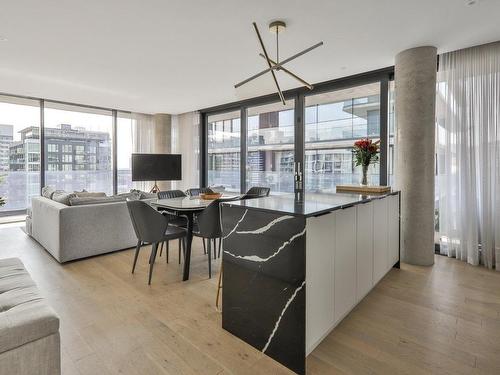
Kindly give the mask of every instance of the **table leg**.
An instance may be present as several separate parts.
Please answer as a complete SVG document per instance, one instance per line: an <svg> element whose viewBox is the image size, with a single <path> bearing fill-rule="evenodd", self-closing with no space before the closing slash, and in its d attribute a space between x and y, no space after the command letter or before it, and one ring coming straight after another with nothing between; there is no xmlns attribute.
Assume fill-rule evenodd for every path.
<svg viewBox="0 0 500 375"><path fill-rule="evenodd" d="M191 249L192 242L193 236L193 230L194 218L193 213L187 213L188 225L187 230L186 243L186 247L183 276L183 281L187 281L189 278L190 265Z"/></svg>

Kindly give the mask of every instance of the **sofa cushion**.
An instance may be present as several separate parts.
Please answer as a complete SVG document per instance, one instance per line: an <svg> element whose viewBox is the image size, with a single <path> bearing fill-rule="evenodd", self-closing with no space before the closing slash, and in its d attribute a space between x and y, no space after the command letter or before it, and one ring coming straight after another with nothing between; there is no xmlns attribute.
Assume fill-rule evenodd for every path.
<svg viewBox="0 0 500 375"><path fill-rule="evenodd" d="M106 197L73 197L69 199L69 205L74 206L86 205L99 204L119 202L125 201L127 199L122 197L110 196L111 197L104 196Z"/></svg>
<svg viewBox="0 0 500 375"><path fill-rule="evenodd" d="M103 192L91 192L83 191L81 192L75 192L73 193L77 195L75 196L79 198L88 197L99 197L99 198L108 196Z"/></svg>
<svg viewBox="0 0 500 375"><path fill-rule="evenodd" d="M0 353L4 352L58 332L59 328L59 318L47 304L40 294L35 284L24 267L21 261L17 258L9 258L7 259L0 259Z"/></svg>
<svg viewBox="0 0 500 375"><path fill-rule="evenodd" d="M57 191L52 187L48 186L44 186L46 187L43 187L41 192L43 197L45 197L49 199L52 199L52 196L55 191Z"/></svg>
<svg viewBox="0 0 500 375"><path fill-rule="evenodd" d="M76 197L76 193L72 193L66 192L62 190L56 190L52 195L52 200L66 205L70 205L70 199Z"/></svg>

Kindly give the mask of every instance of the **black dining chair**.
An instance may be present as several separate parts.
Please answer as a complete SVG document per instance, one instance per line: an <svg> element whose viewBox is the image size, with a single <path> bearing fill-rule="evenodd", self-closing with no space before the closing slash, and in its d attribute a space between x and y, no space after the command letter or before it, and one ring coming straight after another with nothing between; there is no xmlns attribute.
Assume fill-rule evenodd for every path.
<svg viewBox="0 0 500 375"><path fill-rule="evenodd" d="M251 199L256 198L265 197L269 196L270 192L270 188L268 187L262 187L254 186L256 187L252 187L241 197L242 201L244 199Z"/></svg>
<svg viewBox="0 0 500 375"><path fill-rule="evenodd" d="M220 209L220 203L240 199L237 197L233 198L219 198L210 203L201 213L197 215L197 224L193 233L194 235L208 240L208 246L207 251L208 255L209 277L211 279L211 263L212 259L211 254L211 241L213 241L214 247L214 258L216 258L216 240L219 239L219 247L218 252L220 257L222 238L222 231Z"/></svg>
<svg viewBox="0 0 500 375"><path fill-rule="evenodd" d="M169 213L167 210L158 210L160 211L169 218L169 224L172 225L183 228L187 228L187 218L184 216L180 216ZM162 191L158 192L158 199L169 199L186 197L186 195L183 191L179 190L169 190L167 191ZM179 239L178 254L178 261L180 265L181 259L181 246L186 246L181 242L185 239ZM162 242L160 249L160 258L162 255L164 243ZM166 248L169 249L169 242L166 242ZM168 262L168 250L167 253L167 264Z"/></svg>
<svg viewBox="0 0 500 375"><path fill-rule="evenodd" d="M187 195L192 197L197 196L201 195L199 194L213 193L213 192L210 188L206 187L208 188L191 188L186 191L186 193Z"/></svg>
<svg viewBox="0 0 500 375"><path fill-rule="evenodd" d="M168 217L157 211L145 202L137 200L127 201L127 205L133 226L135 232L138 240L132 268L132 273L134 273L140 249L145 243L150 243L152 248L149 260L149 272L148 285L150 285L152 276L153 268L158 248L159 243L176 239L182 239L186 237L186 230L182 228L170 225ZM167 260L168 258L168 246L167 248Z"/></svg>
<svg viewBox="0 0 500 375"><path fill-rule="evenodd" d="M170 190L166 191L162 191L158 192L158 199L171 199L175 198L186 197L186 195L183 191L179 190Z"/></svg>

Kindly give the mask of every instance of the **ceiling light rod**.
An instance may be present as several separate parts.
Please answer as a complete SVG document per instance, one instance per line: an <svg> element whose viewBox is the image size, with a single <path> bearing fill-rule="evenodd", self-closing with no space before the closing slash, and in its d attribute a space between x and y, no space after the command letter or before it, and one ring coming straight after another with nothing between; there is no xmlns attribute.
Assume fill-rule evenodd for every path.
<svg viewBox="0 0 500 375"><path fill-rule="evenodd" d="M276 62L279 63L279 33L283 32L286 28L286 24L284 21L278 20L274 21L269 24L269 29L271 33L275 33L276 35Z"/></svg>
<svg viewBox="0 0 500 375"><path fill-rule="evenodd" d="M266 73L270 72L277 89L280 99L284 105L287 105L282 91L279 85L276 75L276 71L282 71L297 80L309 89L312 90L313 86L303 79L289 70L283 67L283 65L312 50L323 45L322 41L280 62L279 51L279 33L284 31L286 28L285 22L277 20L270 23L269 26L269 31L276 34L276 61L273 61L268 54L264 44L256 22L252 23L258 38L262 51L259 55L267 61L268 68L233 86L237 88L257 78Z"/></svg>
<svg viewBox="0 0 500 375"><path fill-rule="evenodd" d="M279 96L283 104L286 105L286 103L283 94L281 90L275 74L272 64L269 60L269 58L266 50L264 45L259 31L256 23L254 22L253 21L253 25L260 43L262 49L264 54L270 70L274 81L278 91Z"/></svg>
<svg viewBox="0 0 500 375"><path fill-rule="evenodd" d="M320 42L284 60L280 63L273 66L272 69L276 69L280 68L287 63L308 52L323 45L323 42ZM268 73L271 69L271 68L262 71L247 79L236 84L234 87L237 88L243 85L244 84L249 82L256 78L257 78L264 74Z"/></svg>
<svg viewBox="0 0 500 375"><path fill-rule="evenodd" d="M275 69L280 70L288 74L300 82L310 90L311 90L315 87L309 83L296 75L287 69L282 66L279 66L281 67ZM269 59L272 64L276 65L278 64L271 59ZM263 54L259 54L259 56L263 57L265 60L265 56Z"/></svg>

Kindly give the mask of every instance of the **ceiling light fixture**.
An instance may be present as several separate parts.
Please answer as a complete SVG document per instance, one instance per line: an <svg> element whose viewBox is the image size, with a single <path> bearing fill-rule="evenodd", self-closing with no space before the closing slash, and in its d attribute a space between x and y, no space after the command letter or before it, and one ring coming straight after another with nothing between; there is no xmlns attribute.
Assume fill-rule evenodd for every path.
<svg viewBox="0 0 500 375"><path fill-rule="evenodd" d="M264 59L265 59L269 68L262 71L243 81L236 84L235 89L245 84L266 73L270 72L277 88L278 94L283 104L286 104L283 94L281 90L276 76L275 71L283 71L298 81L311 90L314 89L312 85L287 69L283 65L309 52L314 49L323 45L322 41L284 60L280 61L279 54L279 34L286 30L286 22L278 20L269 24L269 31L276 34L276 60L272 60L269 56L265 47L258 28L256 22L252 22L263 53L258 54Z"/></svg>
<svg viewBox="0 0 500 375"><path fill-rule="evenodd" d="M9 40L5 37L1 35L0 36L0 42L5 42Z"/></svg>

